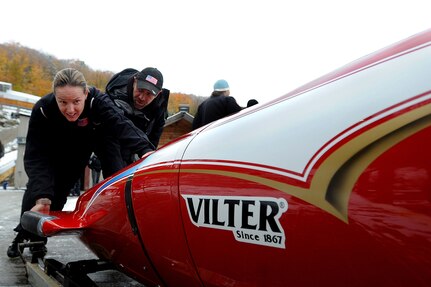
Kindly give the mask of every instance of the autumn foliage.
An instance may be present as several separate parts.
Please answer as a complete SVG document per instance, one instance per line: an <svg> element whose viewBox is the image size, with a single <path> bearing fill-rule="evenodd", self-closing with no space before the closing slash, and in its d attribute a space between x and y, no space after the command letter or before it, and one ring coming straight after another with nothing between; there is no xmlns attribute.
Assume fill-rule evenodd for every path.
<svg viewBox="0 0 431 287"><path fill-rule="evenodd" d="M103 91L107 83L115 72L107 71L94 70L87 66L84 61L74 59L62 60L50 55L23 46L18 43L7 43L5 44L0 44L0 81L12 83L13 90L22 92L39 96L42 96L51 92L52 79L59 70L69 67L77 69L83 73L89 85L94 86ZM193 115L197 112L197 107L205 98L187 94L177 93L171 91L168 107L169 116L179 111L179 106L184 104L189 106L189 113Z"/></svg>
<svg viewBox="0 0 431 287"><path fill-rule="evenodd" d="M89 84L101 89L103 89L113 73L108 71L95 71L89 68L83 61L75 60L60 60L54 57L23 46L17 43L10 43L6 44L0 44L0 81L12 83L14 90L39 96L43 96L51 91L51 85L54 75L60 70L67 67L75 68L81 71L86 78Z"/></svg>

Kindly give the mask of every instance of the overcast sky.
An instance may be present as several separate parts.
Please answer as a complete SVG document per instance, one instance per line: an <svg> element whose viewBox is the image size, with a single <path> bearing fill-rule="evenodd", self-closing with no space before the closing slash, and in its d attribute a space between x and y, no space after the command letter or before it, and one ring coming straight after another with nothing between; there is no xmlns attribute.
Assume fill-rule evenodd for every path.
<svg viewBox="0 0 431 287"><path fill-rule="evenodd" d="M231 85L231 95L235 97L240 105L245 106L248 99L254 98L261 102L272 100L322 75L358 58L431 27L431 1L363 0L358 1L338 0L267 0L263 1L251 0L116 0L73 0L6 0L1 2L1 22L0 43L15 42L62 59L80 59L93 69L117 72L129 66L140 70L149 66L157 67L163 74L165 79L164 86L174 92L188 93L203 96L210 96L214 82L222 77Z"/></svg>

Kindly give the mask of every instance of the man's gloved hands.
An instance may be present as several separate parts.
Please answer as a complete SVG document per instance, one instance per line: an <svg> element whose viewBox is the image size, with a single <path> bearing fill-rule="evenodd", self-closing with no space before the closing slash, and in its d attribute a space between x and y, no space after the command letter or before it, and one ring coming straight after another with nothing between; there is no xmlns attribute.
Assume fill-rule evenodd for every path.
<svg viewBox="0 0 431 287"><path fill-rule="evenodd" d="M47 198L41 198L37 200L35 206L30 210L33 211L42 213L46 214L49 214L51 202L51 200Z"/></svg>

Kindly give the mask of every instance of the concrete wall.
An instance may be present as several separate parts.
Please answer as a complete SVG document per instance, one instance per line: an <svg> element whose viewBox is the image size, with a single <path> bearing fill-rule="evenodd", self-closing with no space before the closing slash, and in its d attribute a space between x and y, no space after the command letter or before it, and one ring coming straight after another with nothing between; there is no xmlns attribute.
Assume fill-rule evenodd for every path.
<svg viewBox="0 0 431 287"><path fill-rule="evenodd" d="M28 181L28 177L26 173L25 173L23 161L24 154L26 141L26 137L28 128L29 116L20 114L20 124L18 128L17 138L18 146L18 151L15 169L15 182L14 184L16 189L25 189Z"/></svg>
<svg viewBox="0 0 431 287"><path fill-rule="evenodd" d="M12 126L14 127L1 128L0 131L0 142L4 145L14 140L17 136L18 130L18 126Z"/></svg>

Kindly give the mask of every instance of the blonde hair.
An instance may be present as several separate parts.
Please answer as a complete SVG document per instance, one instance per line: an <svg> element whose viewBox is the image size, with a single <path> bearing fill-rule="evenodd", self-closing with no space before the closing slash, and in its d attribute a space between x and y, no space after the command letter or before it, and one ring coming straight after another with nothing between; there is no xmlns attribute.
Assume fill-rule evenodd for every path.
<svg viewBox="0 0 431 287"><path fill-rule="evenodd" d="M78 87L82 87L84 92L88 92L88 88L87 83L83 74L77 70L72 68L67 68L60 70L55 76L52 84L52 88L55 95L55 89L58 87L63 87L68 85L71 86Z"/></svg>

